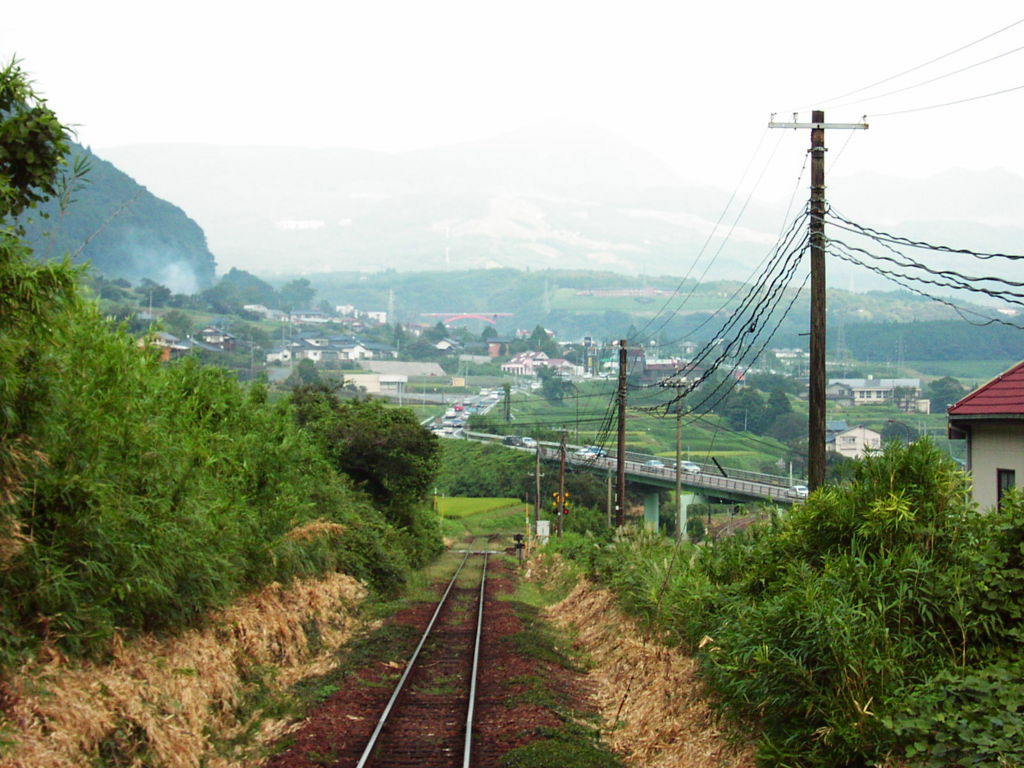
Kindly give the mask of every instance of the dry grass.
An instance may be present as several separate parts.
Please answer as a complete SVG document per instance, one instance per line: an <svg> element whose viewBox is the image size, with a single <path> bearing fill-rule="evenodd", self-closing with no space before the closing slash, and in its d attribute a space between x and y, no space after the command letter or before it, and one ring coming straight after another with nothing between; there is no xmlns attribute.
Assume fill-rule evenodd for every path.
<svg viewBox="0 0 1024 768"><path fill-rule="evenodd" d="M31 539L23 534L20 522L12 517L5 519L0 519L0 570L7 569L9 565Z"/></svg>
<svg viewBox="0 0 1024 768"><path fill-rule="evenodd" d="M285 538L294 541L308 541L321 536L339 537L346 529L340 524L320 519L316 519L291 530L286 534Z"/></svg>
<svg viewBox="0 0 1024 768"><path fill-rule="evenodd" d="M214 754L208 733L226 736L242 732L248 724L239 721L233 711L244 691L246 671L265 665L275 667L274 685L281 690L299 679L329 670L332 653L351 636L356 624L354 609L366 594L362 585L347 575L335 574L324 579L295 582L286 589L275 583L211 618L208 629L192 631L167 639L148 637L115 646L110 664L70 663L50 649L10 680L5 727L16 743L0 759L1 768L72 768L88 764L104 745L116 744L124 765L147 765L171 768L225 768L247 764ZM269 743L291 728L286 721L266 721L258 726L261 743ZM316 620L319 634L318 653L311 652L303 625Z"/></svg>
<svg viewBox="0 0 1024 768"><path fill-rule="evenodd" d="M676 650L646 639L634 624L617 609L613 594L582 581L563 601L546 609L546 616L557 625L572 628L578 641L595 663L589 676L595 702L603 720L606 741L612 749L623 755L629 765L647 768L752 768L755 764L753 744L729 735L710 707L708 693L698 675L696 660Z"/></svg>

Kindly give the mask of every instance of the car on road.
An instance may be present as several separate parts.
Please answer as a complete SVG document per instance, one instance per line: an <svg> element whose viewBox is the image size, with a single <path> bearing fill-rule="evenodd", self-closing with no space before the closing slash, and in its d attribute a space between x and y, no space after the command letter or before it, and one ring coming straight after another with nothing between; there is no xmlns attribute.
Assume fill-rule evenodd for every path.
<svg viewBox="0 0 1024 768"><path fill-rule="evenodd" d="M589 459L607 456L607 451L598 446L588 445L580 448L575 452L575 456L585 459Z"/></svg>
<svg viewBox="0 0 1024 768"><path fill-rule="evenodd" d="M522 446L529 448L537 448L537 441L531 437L525 436L521 438L522 442Z"/></svg>
<svg viewBox="0 0 1024 768"><path fill-rule="evenodd" d="M504 437L503 444L507 446L522 447L525 445L524 441L522 437L513 435L509 435Z"/></svg>
<svg viewBox="0 0 1024 768"><path fill-rule="evenodd" d="M798 498L807 498L809 491L808 487L804 485L792 485L787 491L787 496Z"/></svg>
<svg viewBox="0 0 1024 768"><path fill-rule="evenodd" d="M658 459L652 459L643 463L643 467L650 469L656 469L665 467L664 463Z"/></svg>
<svg viewBox="0 0 1024 768"><path fill-rule="evenodd" d="M697 464L691 461L681 461L678 468L685 473L692 474L698 474L702 472L700 465Z"/></svg>

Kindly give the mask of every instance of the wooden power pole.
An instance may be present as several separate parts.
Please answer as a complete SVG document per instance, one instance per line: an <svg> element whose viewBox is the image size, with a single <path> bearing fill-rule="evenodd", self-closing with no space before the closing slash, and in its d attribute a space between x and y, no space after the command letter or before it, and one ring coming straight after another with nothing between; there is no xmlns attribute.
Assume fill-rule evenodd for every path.
<svg viewBox="0 0 1024 768"><path fill-rule="evenodd" d="M561 433L560 446L559 487L557 502L557 537L562 536L566 499L565 494L566 441L566 434L564 428Z"/></svg>
<svg viewBox="0 0 1024 768"><path fill-rule="evenodd" d="M531 536L536 537L537 523L539 519L541 500L541 447L539 443L536 447L535 466L534 478L535 482L535 499L532 526L531 527Z"/></svg>
<svg viewBox="0 0 1024 768"><path fill-rule="evenodd" d="M617 469L617 497L615 521L616 527L623 526L625 518L625 459L626 449L625 432L628 371L628 361L627 342L624 338L619 343L618 388L617 394L618 402L618 431L616 465Z"/></svg>
<svg viewBox="0 0 1024 768"><path fill-rule="evenodd" d="M677 541L688 541L687 520L687 510L682 503L681 462L681 443L682 403L676 401L676 423L675 438L676 442L675 461L675 478Z"/></svg>
<svg viewBox="0 0 1024 768"><path fill-rule="evenodd" d="M826 150L824 142L825 129L868 129L868 123L825 123L823 110L813 110L810 123L800 123L795 120L790 123L778 123L773 120L769 123L769 128L811 129L811 167L809 227L811 292L810 297L810 316L808 450L808 488L813 491L824 483L825 469L826 311L826 279L824 218L826 207L824 158Z"/></svg>

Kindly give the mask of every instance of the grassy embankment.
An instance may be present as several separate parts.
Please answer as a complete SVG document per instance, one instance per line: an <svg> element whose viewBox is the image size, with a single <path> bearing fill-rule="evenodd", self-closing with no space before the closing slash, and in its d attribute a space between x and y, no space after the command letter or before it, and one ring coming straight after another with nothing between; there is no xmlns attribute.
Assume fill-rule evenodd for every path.
<svg viewBox="0 0 1024 768"><path fill-rule="evenodd" d="M1024 764L1024 703L1019 622L1024 610L1024 497L1008 496L1001 511L981 513L968 502L968 479L935 447L924 441L908 447L892 444L884 454L857 462L847 483L822 489L788 514L750 532L695 549L681 549L660 537L627 534L608 546L570 535L553 545L577 560L586 573L616 591L622 605L665 639L696 655L725 712L760 732L760 758L766 766L815 767L912 764L931 768L967 764L992 768Z"/></svg>

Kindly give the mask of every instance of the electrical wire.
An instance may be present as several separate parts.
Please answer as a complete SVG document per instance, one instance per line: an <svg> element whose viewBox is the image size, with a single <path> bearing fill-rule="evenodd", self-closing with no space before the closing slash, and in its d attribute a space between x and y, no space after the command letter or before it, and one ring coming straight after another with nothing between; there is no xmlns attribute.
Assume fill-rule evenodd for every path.
<svg viewBox="0 0 1024 768"><path fill-rule="evenodd" d="M731 380L727 378L723 379L711 392L706 394L703 400L691 406L691 410L698 411L703 410L712 411L738 384L740 377L733 376ZM804 279L799 289L794 292L785 310L778 319L774 327L765 339L754 355L750 357L742 373L744 377L756 360L762 355L768 344L774 337L782 323L792 310L793 306L805 287L809 277L809 273ZM663 406L666 410L674 404L681 400L694 389L677 395L668 403ZM726 382L731 384L725 392L719 393ZM717 393L718 397L712 402L711 400Z"/></svg>
<svg viewBox="0 0 1024 768"><path fill-rule="evenodd" d="M839 214L833 206L829 206L825 213L826 219L833 226L870 237L876 241L958 255L967 255L980 259L986 259L1001 258L1013 261L1024 260L1024 255L974 251L969 249L932 244L925 241L919 241L900 236L894 235L869 227L861 225Z"/></svg>
<svg viewBox="0 0 1024 768"><path fill-rule="evenodd" d="M839 109L887 97L918 88L962 73L1020 51L1024 49L1023 45L984 60L912 85L907 86L880 94L834 106L832 109Z"/></svg>
<svg viewBox="0 0 1024 768"><path fill-rule="evenodd" d="M797 192L805 174L810 152L804 154L804 160L789 200L776 242L755 267L748 278L738 285L735 291L727 297L717 309L709 313L697 326L688 330L686 335L663 343L666 346L674 346L688 337L694 337L721 312L745 289L749 289L753 275L760 275L765 264L777 250L780 241L784 239L790 215ZM806 219L806 205L805 210L796 221L792 222L788 225L790 232Z"/></svg>
<svg viewBox="0 0 1024 768"><path fill-rule="evenodd" d="M898 73L870 84L816 103L824 105L866 91L883 84L890 82L906 75L924 68L970 48L1024 23L1024 17L980 38L934 58Z"/></svg>
<svg viewBox="0 0 1024 768"><path fill-rule="evenodd" d="M699 262L729 210L754 162L770 129L765 128L759 140L718 219L689 268L682 278L671 296L666 299L662 306L637 334L643 333L653 320L659 316L670 304L673 298L681 292L686 281L698 262Z"/></svg>
<svg viewBox="0 0 1024 768"><path fill-rule="evenodd" d="M737 340L742 338L744 329L756 330L767 309L777 297L780 286L788 283L806 245L807 239L806 233L798 244L792 245L797 233L795 222L785 240L778 244L773 255L757 283L751 286L737 308L708 343L691 358L688 364L690 369L703 365L717 346L721 348L718 357L708 368L712 370L720 365L736 347ZM729 338L735 326L740 326L741 333L721 346L720 339ZM668 380L679 378L686 370L682 369Z"/></svg>
<svg viewBox="0 0 1024 768"><path fill-rule="evenodd" d="M957 290L969 291L1023 306L1024 294L1011 290L995 289L981 284L987 282L993 282L1017 287L1024 286L1024 283L1008 281L992 276L975 276L965 275L949 270L935 270L917 262L905 262L890 256L876 254L865 248L848 244L843 241L832 238L828 241L831 246L838 246L846 251L859 253L876 261L883 261L905 269L914 269L932 277L924 277L910 273L892 273L904 278L925 284Z"/></svg>
<svg viewBox="0 0 1024 768"><path fill-rule="evenodd" d="M849 263L857 265L876 273L908 291L949 307L966 322L977 327L982 327L997 324L1024 330L1024 326L1001 318L984 315L968 308L959 306L950 301L934 295L908 284L905 276L885 271L874 265L865 262L848 253L826 246L826 251L832 255ZM966 315L971 315L983 319L983 322L977 322L971 319Z"/></svg>
<svg viewBox="0 0 1024 768"><path fill-rule="evenodd" d="M1005 89L947 102L914 108L872 114L872 118L894 116L947 107L975 101L1005 94L1024 89L1024 84Z"/></svg>
<svg viewBox="0 0 1024 768"><path fill-rule="evenodd" d="M747 209L754 195L776 155L784 136L780 134L779 139L737 214L721 242L687 295L672 312L665 317L654 333L660 332L678 313L686 304L708 273L726 246ZM654 321L656 316L645 324L644 328L637 333L638 338ZM696 264L696 260L687 273L687 278ZM710 241L710 236L704 246Z"/></svg>

